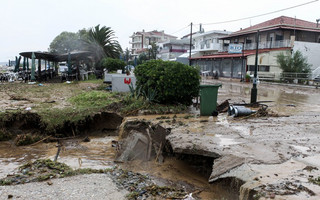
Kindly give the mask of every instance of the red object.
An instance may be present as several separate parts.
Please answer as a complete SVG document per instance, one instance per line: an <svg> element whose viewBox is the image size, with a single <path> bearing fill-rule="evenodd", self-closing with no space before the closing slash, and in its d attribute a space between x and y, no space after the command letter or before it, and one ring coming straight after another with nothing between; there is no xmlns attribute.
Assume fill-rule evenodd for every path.
<svg viewBox="0 0 320 200"><path fill-rule="evenodd" d="M127 79L128 78L124 78L124 83L129 85L131 82L131 78Z"/></svg>

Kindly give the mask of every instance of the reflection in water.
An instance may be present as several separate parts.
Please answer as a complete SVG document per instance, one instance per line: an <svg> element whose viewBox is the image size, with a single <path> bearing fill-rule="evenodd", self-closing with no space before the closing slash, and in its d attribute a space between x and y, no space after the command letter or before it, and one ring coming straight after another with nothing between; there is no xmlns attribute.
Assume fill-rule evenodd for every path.
<svg viewBox="0 0 320 200"><path fill-rule="evenodd" d="M281 114L286 114L288 115L301 112L305 110L309 110L320 111L320 106L318 102L320 98L320 93L317 89L311 88L304 88L284 86L276 85L272 85L260 84L258 87L258 101L273 101L270 103L265 103L269 106L275 111L279 112ZM251 92L252 84L229 82L222 82L222 88L219 88L218 98L219 102L223 101L230 98L232 102L240 103L244 102L249 103L251 98Z"/></svg>

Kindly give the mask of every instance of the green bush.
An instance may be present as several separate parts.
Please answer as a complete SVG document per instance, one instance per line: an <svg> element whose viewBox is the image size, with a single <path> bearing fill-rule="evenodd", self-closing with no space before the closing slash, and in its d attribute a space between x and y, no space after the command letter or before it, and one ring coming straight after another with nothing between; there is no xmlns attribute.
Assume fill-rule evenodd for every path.
<svg viewBox="0 0 320 200"><path fill-rule="evenodd" d="M281 53L277 56L277 62L280 66L280 67L283 71L283 72L302 73L309 73L311 72L310 65L307 60L307 57L304 57L302 53L300 51L296 51L292 56Z"/></svg>
<svg viewBox="0 0 320 200"><path fill-rule="evenodd" d="M127 64L123 61L118 59L109 58L106 58L102 59L100 64L101 66L101 68L106 69L110 72L111 71L115 71L120 70L118 69L124 70L124 69L126 65Z"/></svg>
<svg viewBox="0 0 320 200"><path fill-rule="evenodd" d="M199 74L199 70L191 66L185 65L181 63L169 61L155 60L151 60L136 67L134 72L137 79L137 88L141 88L141 92L145 94L144 96L148 96L152 95L155 99L152 101L158 102L164 104L174 104L179 103L189 105L192 103L192 98L198 96L199 90L200 78Z"/></svg>

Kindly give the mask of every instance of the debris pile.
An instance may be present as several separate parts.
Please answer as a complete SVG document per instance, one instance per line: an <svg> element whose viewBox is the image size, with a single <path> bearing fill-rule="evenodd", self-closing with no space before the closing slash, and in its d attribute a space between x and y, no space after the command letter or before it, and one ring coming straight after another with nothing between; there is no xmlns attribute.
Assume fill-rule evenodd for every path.
<svg viewBox="0 0 320 200"><path fill-rule="evenodd" d="M179 189L174 187L164 186L160 186L154 183L148 175L144 175L142 174L124 170L118 168L114 168L108 173L115 182L118 188L127 190L130 192L127 196L128 199L150 199L148 198L155 199L185 199L187 194L184 189Z"/></svg>

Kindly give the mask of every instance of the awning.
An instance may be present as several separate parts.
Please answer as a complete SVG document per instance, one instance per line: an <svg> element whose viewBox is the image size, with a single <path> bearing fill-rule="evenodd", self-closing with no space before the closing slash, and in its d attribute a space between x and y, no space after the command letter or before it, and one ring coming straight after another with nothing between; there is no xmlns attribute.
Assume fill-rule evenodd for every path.
<svg viewBox="0 0 320 200"><path fill-rule="evenodd" d="M41 59L49 61L58 62L67 61L68 59L68 53L62 54L56 54L47 52L43 52L37 51L39 52L34 52L35 55L35 59ZM81 60L86 58L90 58L92 55L92 53L88 51L72 51L74 52L70 52L71 60ZM18 54L20 55L31 59L32 58L32 54L33 52L22 52Z"/></svg>

